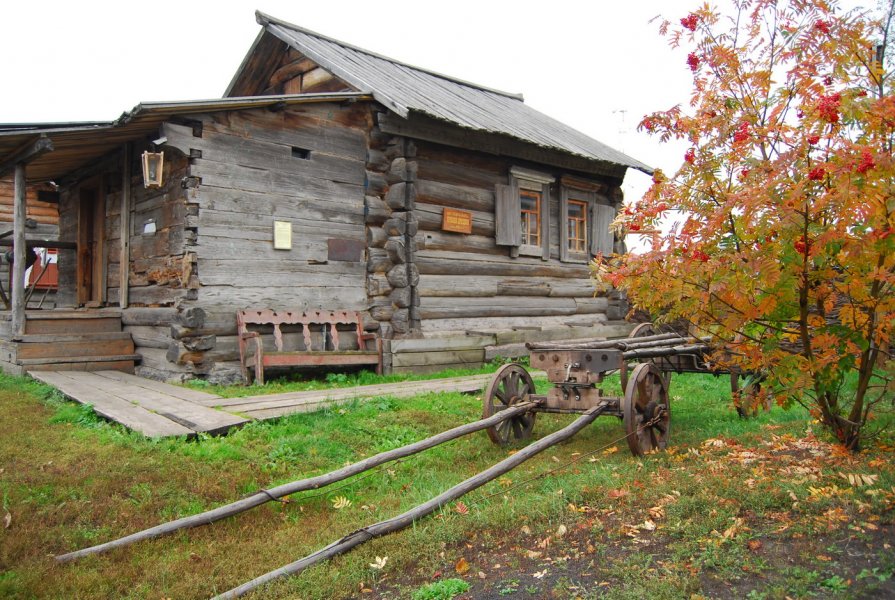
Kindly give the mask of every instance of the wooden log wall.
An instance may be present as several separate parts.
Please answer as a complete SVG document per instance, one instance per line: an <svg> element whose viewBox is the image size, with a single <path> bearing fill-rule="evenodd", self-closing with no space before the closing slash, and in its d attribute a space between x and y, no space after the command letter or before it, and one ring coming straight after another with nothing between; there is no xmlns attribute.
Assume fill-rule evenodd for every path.
<svg viewBox="0 0 895 600"><path fill-rule="evenodd" d="M505 158L470 152L417 140L415 160L415 208L417 228L414 247L414 261L420 274L417 289L422 333L428 335L462 334L469 331L510 330L514 328L557 329L573 326L579 327L606 321L610 303L607 289L597 289L591 279L587 265L559 261L560 228L559 181L563 173ZM550 258L521 256L512 258L508 248L495 244L494 191L496 183L507 184L509 169L515 165L556 176L549 199L550 225ZM445 206L472 213L472 234L465 234L441 231L442 215ZM617 183L606 180L599 183L615 188Z"/></svg>
<svg viewBox="0 0 895 600"><path fill-rule="evenodd" d="M189 157L184 222L190 235L186 242L191 278L195 278L196 297L180 301L178 305L203 310L206 316L200 326L168 325L163 333L146 328L136 331L150 349L144 355L144 365L159 372L166 370L226 381L238 377L235 311L251 307L298 310L339 309L363 312L368 310L364 218L365 167L369 111L365 105L306 104L277 111L260 109L191 116L192 122L166 123L163 129L169 147ZM291 223L292 247L287 250L274 249L274 221Z"/></svg>

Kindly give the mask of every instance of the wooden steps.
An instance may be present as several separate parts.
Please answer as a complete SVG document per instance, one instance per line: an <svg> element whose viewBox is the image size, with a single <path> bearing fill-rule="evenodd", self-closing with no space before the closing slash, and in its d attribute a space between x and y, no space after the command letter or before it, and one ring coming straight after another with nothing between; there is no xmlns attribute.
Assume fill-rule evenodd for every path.
<svg viewBox="0 0 895 600"><path fill-rule="evenodd" d="M79 372L75 371L28 371L32 377L59 389L63 394L75 401L92 406L96 413L149 437L184 436L193 436L198 433L221 434L236 426L246 423L249 419L208 407L197 402L211 403L217 396L145 379L118 371Z"/></svg>
<svg viewBox="0 0 895 600"><path fill-rule="evenodd" d="M68 310L30 311L26 312L25 334L13 340L8 333L0 342L0 368L14 374L22 374L26 371L49 370L93 371L100 370L117 370L133 373L135 362L140 360L130 334L122 331L121 312L115 309L95 309L91 310Z"/></svg>

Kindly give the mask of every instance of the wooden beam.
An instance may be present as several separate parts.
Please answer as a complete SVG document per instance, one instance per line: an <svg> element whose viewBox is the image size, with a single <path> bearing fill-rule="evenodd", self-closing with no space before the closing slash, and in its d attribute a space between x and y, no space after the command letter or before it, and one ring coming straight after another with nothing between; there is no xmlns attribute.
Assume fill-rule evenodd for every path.
<svg viewBox="0 0 895 600"><path fill-rule="evenodd" d="M507 156L573 171L606 177L616 180L617 185L621 184L627 167L606 161L595 160L526 142L505 135L467 129L451 126L430 118L414 114L408 120L392 113L379 113L378 118L378 125L384 133L412 138L470 150L474 150L498 156Z"/></svg>
<svg viewBox="0 0 895 600"><path fill-rule="evenodd" d="M125 309L128 305L130 249L130 219L131 197L131 175L132 143L128 142L122 148L122 185L120 215L120 247L119 270L119 306Z"/></svg>
<svg viewBox="0 0 895 600"><path fill-rule="evenodd" d="M0 176L20 165L24 165L38 158L45 153L54 150L53 141L46 137L42 136L27 143L14 152L2 162L0 162Z"/></svg>
<svg viewBox="0 0 895 600"><path fill-rule="evenodd" d="M18 338L25 334L25 287L24 283L26 254L25 225L26 215L26 181L25 164L24 160L15 165L14 186L13 239L14 244L13 253L12 283L11 288L13 339Z"/></svg>

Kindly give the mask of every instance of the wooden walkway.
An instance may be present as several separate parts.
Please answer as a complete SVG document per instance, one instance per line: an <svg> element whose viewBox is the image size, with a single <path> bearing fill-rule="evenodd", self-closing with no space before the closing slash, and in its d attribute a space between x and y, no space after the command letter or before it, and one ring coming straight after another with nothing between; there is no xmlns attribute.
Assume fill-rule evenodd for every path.
<svg viewBox="0 0 895 600"><path fill-rule="evenodd" d="M146 379L118 371L35 371L28 373L34 378L55 387L68 397L83 404L91 405L97 414L151 437L180 436L193 436L197 433L217 434L226 432L229 428L247 423L249 419L208 407L199 403L220 397L214 395Z"/></svg>
<svg viewBox="0 0 895 600"><path fill-rule="evenodd" d="M363 399L384 396L403 398L429 392L476 392L482 390L491 378L490 374L461 377L426 380L298 392L292 392L236 398L198 400L203 406L214 407L248 416L257 419L269 419L299 412L311 412L330 405L344 403L354 399Z"/></svg>
<svg viewBox="0 0 895 600"><path fill-rule="evenodd" d="M478 375L462 377L274 394L235 398L225 398L212 394L143 378L116 371L32 371L29 375L60 390L68 398L93 407L96 413L150 437L193 436L197 433L219 434L254 419L265 420L301 412L311 412L353 400L383 396L408 397L431 392L478 392L486 386L492 375Z"/></svg>

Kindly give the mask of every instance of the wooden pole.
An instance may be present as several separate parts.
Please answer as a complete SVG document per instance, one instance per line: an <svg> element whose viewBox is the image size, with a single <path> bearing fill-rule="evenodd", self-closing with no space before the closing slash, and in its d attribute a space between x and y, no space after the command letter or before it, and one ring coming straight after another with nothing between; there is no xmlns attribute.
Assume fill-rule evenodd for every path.
<svg viewBox="0 0 895 600"><path fill-rule="evenodd" d="M26 186L25 163L15 164L14 182L13 239L13 257L11 293L13 338L19 338L24 335L25 327L25 288L24 284L26 253L25 228L26 214Z"/></svg>
<svg viewBox="0 0 895 600"><path fill-rule="evenodd" d="M504 474L544 450L570 438L597 418L609 405L605 402L590 409L568 426L545 437L480 473L453 487L432 499L391 519L377 523L354 532L316 552L290 564L270 572L240 586L214 597L213 600L227 600L239 597L277 578L298 573L318 562L346 552L354 547L374 538L403 529L417 520L430 514L446 504L474 490Z"/></svg>
<svg viewBox="0 0 895 600"><path fill-rule="evenodd" d="M236 502L195 515L179 519L102 544L55 557L58 562L67 562L89 555L105 552L115 548L126 546L139 541L159 537L184 529L212 523L216 521L245 511L265 503L297 492L316 489L332 484L385 463L409 456L465 435L482 430L537 407L538 402L529 402L517 405L497 413L491 417L460 426L397 449L381 453L340 469L318 476L289 483L253 494Z"/></svg>
<svg viewBox="0 0 895 600"><path fill-rule="evenodd" d="M128 142L123 146L122 185L120 212L120 249L119 272L119 306L126 309L128 305L129 285L130 233L131 182L131 171L132 143Z"/></svg>
<svg viewBox="0 0 895 600"><path fill-rule="evenodd" d="M687 339L683 336L673 332L635 338L622 338L610 340L598 340L579 342L532 342L526 343L526 347L531 351L546 350L569 349L613 349L619 347L620 344L626 344L650 342L666 340L680 340Z"/></svg>

